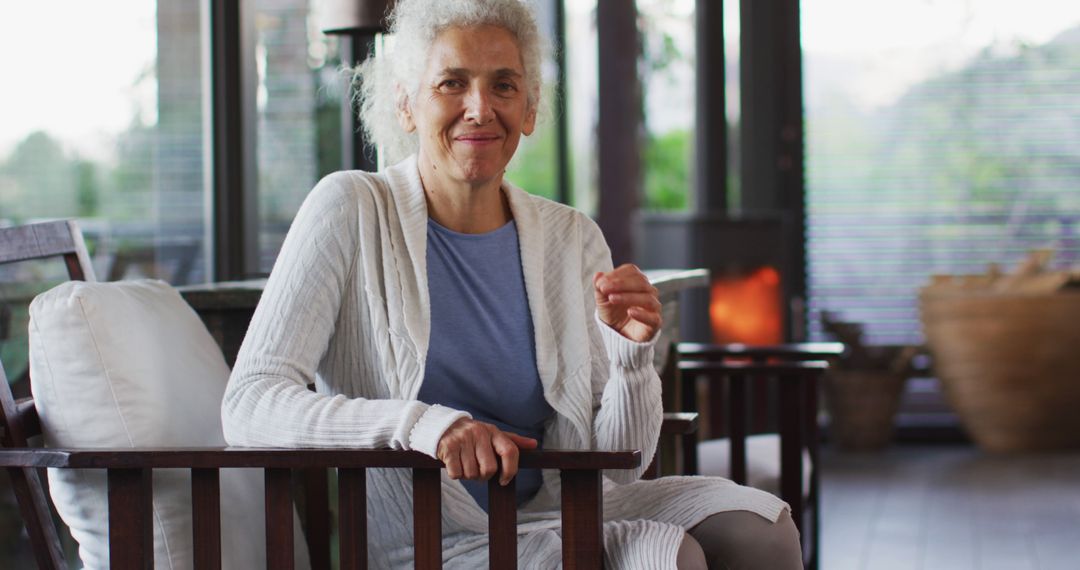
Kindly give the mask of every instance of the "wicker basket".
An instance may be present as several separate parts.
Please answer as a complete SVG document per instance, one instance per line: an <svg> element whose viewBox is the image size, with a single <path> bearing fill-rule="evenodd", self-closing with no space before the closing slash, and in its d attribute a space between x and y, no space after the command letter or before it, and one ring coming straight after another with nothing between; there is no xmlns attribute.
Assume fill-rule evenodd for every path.
<svg viewBox="0 0 1080 570"><path fill-rule="evenodd" d="M898 408L906 374L881 370L857 370L831 369L825 377L826 406L830 416L829 427L829 440L842 449L850 451L872 451L881 449L890 443L894 429L894 418Z"/></svg>
<svg viewBox="0 0 1080 570"><path fill-rule="evenodd" d="M927 344L934 357L934 366L950 402L973 439L985 450L998 452L1074 448L1080 447L1080 292L1068 289L1044 293L961 291L949 288L927 287L920 294L921 316Z"/></svg>

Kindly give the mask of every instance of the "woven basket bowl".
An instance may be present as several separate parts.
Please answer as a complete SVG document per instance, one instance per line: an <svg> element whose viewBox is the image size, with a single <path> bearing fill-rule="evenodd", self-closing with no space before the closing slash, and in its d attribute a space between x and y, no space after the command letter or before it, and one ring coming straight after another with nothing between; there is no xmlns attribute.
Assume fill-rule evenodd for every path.
<svg viewBox="0 0 1080 570"><path fill-rule="evenodd" d="M947 397L975 442L986 451L1000 452L1076 448L1080 447L1080 292L1060 292L1049 294L1007 294L976 292L944 292L924 289L920 295L921 317L927 344L933 355L935 370L941 381Z"/></svg>
<svg viewBox="0 0 1080 570"><path fill-rule="evenodd" d="M841 449L849 451L872 451L882 449L890 443L894 430L894 421L904 384L907 375L886 371L830 369L825 378L826 406L830 414L829 434L831 441Z"/></svg>

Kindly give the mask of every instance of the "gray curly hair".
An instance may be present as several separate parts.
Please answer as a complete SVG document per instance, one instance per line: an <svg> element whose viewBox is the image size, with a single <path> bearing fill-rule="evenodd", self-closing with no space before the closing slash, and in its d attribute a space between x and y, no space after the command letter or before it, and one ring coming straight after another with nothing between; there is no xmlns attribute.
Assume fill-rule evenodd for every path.
<svg viewBox="0 0 1080 570"><path fill-rule="evenodd" d="M355 100L365 134L381 151L385 164L392 164L417 151L419 142L415 133L406 133L398 124L396 110L417 94L430 47L440 32L447 28L491 25L504 28L515 36L521 54L530 108L538 109L541 87L541 67L543 44L532 9L521 0L398 0L389 18L392 41L387 42L385 53L372 54L354 69Z"/></svg>

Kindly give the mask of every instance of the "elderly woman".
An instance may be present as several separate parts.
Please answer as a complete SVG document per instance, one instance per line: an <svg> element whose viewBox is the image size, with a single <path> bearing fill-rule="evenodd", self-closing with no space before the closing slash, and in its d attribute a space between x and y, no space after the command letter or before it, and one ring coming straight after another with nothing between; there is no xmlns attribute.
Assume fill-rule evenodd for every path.
<svg viewBox="0 0 1080 570"><path fill-rule="evenodd" d="M519 448L642 449L650 463L662 418L659 379L651 366L654 341L661 323L657 294L636 266L612 268L609 251L596 224L573 209L528 194L502 178L522 136L534 131L540 94L540 42L533 14L518 0L399 0L392 16L393 50L362 65L362 119L384 153L409 156L380 173L340 172L321 180L299 211L281 251L238 358L222 407L226 439L233 445L387 447L419 451L444 461L444 557L449 568L477 568L486 564L486 484L502 462L503 483L517 475L520 566L555 569L560 559L558 476L516 470ZM670 477L646 483L638 470L609 472L605 492L605 550L609 568L801 568L798 536L784 503L770 495L720 479ZM374 568L408 567L411 562L411 502L408 470L375 470L369 478L370 509L380 523L371 527L371 555Z"/></svg>

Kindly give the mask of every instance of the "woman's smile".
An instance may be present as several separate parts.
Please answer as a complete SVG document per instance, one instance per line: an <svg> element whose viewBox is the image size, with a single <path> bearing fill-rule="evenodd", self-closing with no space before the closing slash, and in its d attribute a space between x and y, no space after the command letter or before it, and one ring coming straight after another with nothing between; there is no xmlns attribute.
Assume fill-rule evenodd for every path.
<svg viewBox="0 0 1080 570"><path fill-rule="evenodd" d="M492 133L471 133L467 134L455 136L454 141L477 147L490 145L501 140L502 136Z"/></svg>

